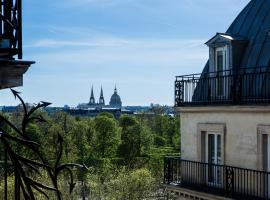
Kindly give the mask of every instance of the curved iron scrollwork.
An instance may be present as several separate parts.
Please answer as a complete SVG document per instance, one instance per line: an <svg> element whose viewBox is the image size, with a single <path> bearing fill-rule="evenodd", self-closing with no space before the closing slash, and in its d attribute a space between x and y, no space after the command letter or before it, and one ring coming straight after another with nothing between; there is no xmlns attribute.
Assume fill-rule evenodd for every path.
<svg viewBox="0 0 270 200"><path fill-rule="evenodd" d="M5 168L7 165L7 159L9 159L13 165L15 177L15 200L20 199L20 194L22 194L26 200L35 200L34 190L42 194L49 199L49 197L46 193L46 191L51 191L55 192L56 197L58 200L62 200L62 196L58 186L58 179L61 172L66 171L69 175L70 182L69 183L70 193L72 192L75 186L74 177L73 178L72 168L77 167L83 168L84 166L77 164L70 163L62 164L60 162L62 156L63 146L63 137L58 133L57 150L57 158L53 166L51 166L39 149L40 145L36 141L31 140L27 132L27 127L30 122L39 122L43 123L47 121L41 116L35 116L33 115L38 109L47 107L51 104L47 102L41 102L36 105L32 108L28 110L27 106L17 91L11 90L14 96L19 99L22 105L24 114L23 117L21 128L17 128L13 123L8 120L3 116L0 115L0 120L2 125L4 124L11 128L16 134L16 136L12 135L5 130L0 126L0 142L2 143L5 150ZM50 186L44 184L31 178L27 172L32 171L39 175L40 175L40 168L46 171L49 177L50 181L52 185ZM24 157L12 149L11 143L14 142L19 145L30 150L37 159L33 160ZM5 199L7 199L7 186L6 184L5 191ZM7 184L7 173L5 173L5 183Z"/></svg>

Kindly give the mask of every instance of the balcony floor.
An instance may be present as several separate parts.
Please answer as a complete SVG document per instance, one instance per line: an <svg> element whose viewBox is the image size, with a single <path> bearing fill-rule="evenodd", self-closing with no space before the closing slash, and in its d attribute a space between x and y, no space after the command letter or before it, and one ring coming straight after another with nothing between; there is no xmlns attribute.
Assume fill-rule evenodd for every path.
<svg viewBox="0 0 270 200"><path fill-rule="evenodd" d="M233 200L230 198L228 198L216 195L210 194L205 192L201 192L185 188L180 185L176 185L164 184L165 189L166 187L166 192L168 195L172 195L178 199L185 200L191 199L206 200Z"/></svg>

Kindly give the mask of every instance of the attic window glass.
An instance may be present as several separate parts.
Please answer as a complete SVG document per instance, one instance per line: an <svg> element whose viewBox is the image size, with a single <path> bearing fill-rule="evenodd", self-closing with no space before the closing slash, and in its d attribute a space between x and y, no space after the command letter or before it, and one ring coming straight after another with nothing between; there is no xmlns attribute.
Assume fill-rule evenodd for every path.
<svg viewBox="0 0 270 200"><path fill-rule="evenodd" d="M223 71L227 69L228 69L227 63L228 65L227 58L227 48L225 47L220 47L216 49L215 64L215 71Z"/></svg>
<svg viewBox="0 0 270 200"><path fill-rule="evenodd" d="M227 55L227 46L223 47L216 48L215 53L215 70L217 73L215 88L216 88L216 92L217 96L224 96L226 93L226 85L227 83L225 75L226 75L226 71L228 68Z"/></svg>
<svg viewBox="0 0 270 200"><path fill-rule="evenodd" d="M217 51L217 71L222 71L223 69L223 52L221 51Z"/></svg>

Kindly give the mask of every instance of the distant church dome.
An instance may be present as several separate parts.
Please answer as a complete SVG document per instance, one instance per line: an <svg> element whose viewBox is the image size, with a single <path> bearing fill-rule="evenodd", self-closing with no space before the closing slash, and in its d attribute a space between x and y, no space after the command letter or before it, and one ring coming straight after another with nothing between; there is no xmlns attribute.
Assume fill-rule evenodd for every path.
<svg viewBox="0 0 270 200"><path fill-rule="evenodd" d="M109 105L110 103L110 106L115 107L122 107L122 102L120 97L117 93L117 89L115 86L114 93L111 97L110 101Z"/></svg>

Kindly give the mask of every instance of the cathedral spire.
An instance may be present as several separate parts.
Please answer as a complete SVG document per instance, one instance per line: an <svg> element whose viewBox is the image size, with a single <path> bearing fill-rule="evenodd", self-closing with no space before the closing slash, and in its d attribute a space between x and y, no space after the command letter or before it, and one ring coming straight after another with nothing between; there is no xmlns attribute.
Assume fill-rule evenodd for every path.
<svg viewBox="0 0 270 200"><path fill-rule="evenodd" d="M103 89L101 85L100 97L103 97Z"/></svg>
<svg viewBox="0 0 270 200"><path fill-rule="evenodd" d="M92 84L91 93L91 99L93 97L94 99L93 86Z"/></svg>
<svg viewBox="0 0 270 200"><path fill-rule="evenodd" d="M101 85L100 97L99 100L99 105L105 105L105 102L103 94L103 89Z"/></svg>
<svg viewBox="0 0 270 200"><path fill-rule="evenodd" d="M93 89L93 84L92 86L91 91L90 102L89 100L89 105L94 105L95 103L95 101Z"/></svg>

